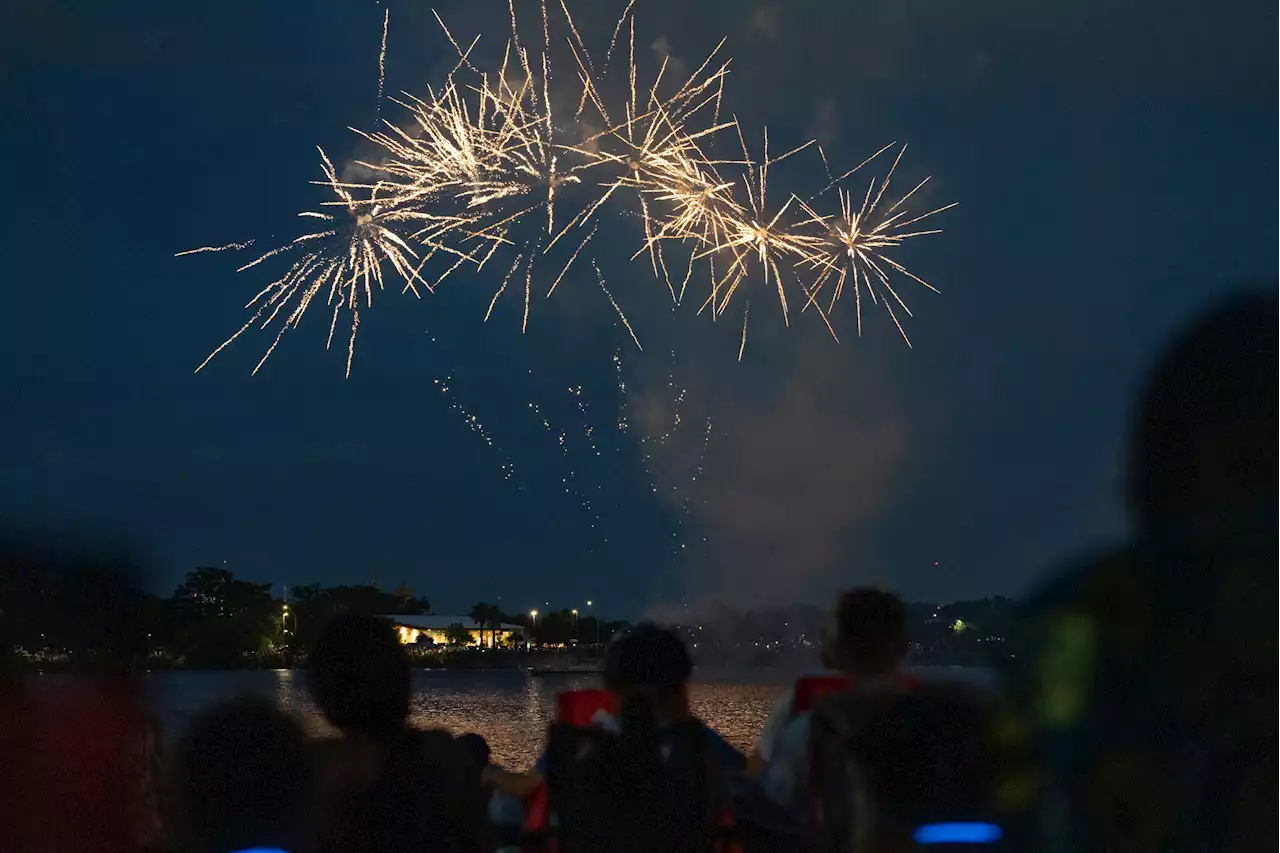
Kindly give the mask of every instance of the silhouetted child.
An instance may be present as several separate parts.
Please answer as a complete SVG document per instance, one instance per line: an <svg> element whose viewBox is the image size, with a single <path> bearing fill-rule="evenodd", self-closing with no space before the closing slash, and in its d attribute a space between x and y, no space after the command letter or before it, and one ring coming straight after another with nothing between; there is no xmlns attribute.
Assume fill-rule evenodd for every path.
<svg viewBox="0 0 1280 853"><path fill-rule="evenodd" d="M308 673L311 690L320 709L343 736L317 744L319 775L316 793L321 816L319 850L347 853L444 849L470 851L491 851L485 793L480 784L481 762L448 733L441 730L418 731L409 727L410 668L407 656L390 622L380 617L351 614L338 617L322 631L310 656Z"/></svg>
<svg viewBox="0 0 1280 853"><path fill-rule="evenodd" d="M499 836L513 840L518 840L523 820L523 804L519 798L500 790L494 790L490 795L488 803L488 815L490 823L497 827ZM484 737L476 733L466 733L457 738L458 743L470 752L482 767L486 767L490 764L491 750ZM501 848L501 850L517 850L516 845Z"/></svg>
<svg viewBox="0 0 1280 853"><path fill-rule="evenodd" d="M620 700L621 720L601 710L596 713L594 723L604 729L617 732L624 728L628 716L640 716L643 728L662 727L693 720L689 707L688 688L693 669L692 661L683 643L674 633L649 623L641 623L628 633L614 640L605 659L604 686ZM534 769L522 773L508 771L493 765L486 770L485 779L488 784L518 797L529 797L545 782L548 766L545 753L536 761ZM704 726L709 756L725 779L741 772L745 766L745 757L714 730Z"/></svg>
<svg viewBox="0 0 1280 853"><path fill-rule="evenodd" d="M905 604L891 592L865 587L847 591L841 595L823 631L822 660L827 668L849 677L853 689L868 693L901 689L902 667L908 648ZM758 775L766 795L777 804L796 814L802 814L808 805L810 712L795 713L792 707L794 691L788 691L777 705L763 728L755 749L755 756L764 763Z"/></svg>
<svg viewBox="0 0 1280 853"><path fill-rule="evenodd" d="M307 832L308 758L306 738L299 722L266 699L244 698L217 705L198 716L178 744L175 753L173 798L175 848L190 853L228 853L256 848L277 849L294 853L304 848Z"/></svg>

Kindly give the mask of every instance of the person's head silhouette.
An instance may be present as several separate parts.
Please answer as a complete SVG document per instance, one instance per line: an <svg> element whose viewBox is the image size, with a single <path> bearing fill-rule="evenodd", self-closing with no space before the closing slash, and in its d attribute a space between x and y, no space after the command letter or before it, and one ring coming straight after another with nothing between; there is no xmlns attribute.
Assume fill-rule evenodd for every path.
<svg viewBox="0 0 1280 853"><path fill-rule="evenodd" d="M823 662L828 668L840 671L860 680L873 680L897 673L908 651L908 643L905 605L893 593L869 587L860 587L843 593L824 627L822 654Z"/></svg>
<svg viewBox="0 0 1280 853"><path fill-rule="evenodd" d="M256 848L294 850L305 841L308 781L306 737L299 723L268 700L249 697L216 705L194 721L178 745L175 760L175 795L178 819L177 835L182 849L198 853L225 853Z"/></svg>
<svg viewBox="0 0 1280 853"><path fill-rule="evenodd" d="M308 673L311 691L321 710L333 725L344 732L369 735L381 740L402 730L409 709L410 669L408 658L390 622L378 616L349 614L338 617L323 630L311 654Z"/></svg>
<svg viewBox="0 0 1280 853"><path fill-rule="evenodd" d="M651 623L641 623L611 643L606 656L604 675L605 686L620 698L625 719L628 709L636 704L635 700L648 709L648 713L665 719L678 716L687 709L687 685L693 670L692 661L684 644L676 634Z"/></svg>
<svg viewBox="0 0 1280 853"><path fill-rule="evenodd" d="M1145 531L1200 527L1209 519L1253 511L1261 502L1275 499L1277 470L1277 356L1278 302L1274 295L1258 294L1236 297L1201 316L1163 352L1149 376L1137 412L1132 441L1128 482L1130 506L1138 528Z"/></svg>

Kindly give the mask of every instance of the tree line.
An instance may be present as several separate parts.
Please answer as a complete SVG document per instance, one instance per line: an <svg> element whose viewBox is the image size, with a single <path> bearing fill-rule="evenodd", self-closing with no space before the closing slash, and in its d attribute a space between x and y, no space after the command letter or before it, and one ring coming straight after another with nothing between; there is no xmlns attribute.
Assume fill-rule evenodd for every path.
<svg viewBox="0 0 1280 853"><path fill-rule="evenodd" d="M95 567L74 570L37 568L0 572L0 652L15 646L40 655L44 649L73 665L101 660L147 661L147 666L209 668L264 665L291 666L301 661L325 623L339 613L415 616L431 614L431 603L404 585L389 592L374 585L298 585L276 598L270 586L239 578L226 568L202 567L191 570L167 598L148 594L113 571ZM913 661L920 663L976 663L1013 654L1013 602L999 596L976 601L909 605ZM825 611L813 606L797 605L745 613L714 607L684 628L697 655L707 660L756 654L767 656L781 649L813 645L819 638ZM474 630L487 640L504 636L503 626L519 626L533 646L605 643L628 624L566 609L537 613L509 613L493 603L481 602L443 632L447 646L470 645Z"/></svg>
<svg viewBox="0 0 1280 853"><path fill-rule="evenodd" d="M309 648L326 622L340 613L413 616L431 614L431 602L404 585L389 592L372 585L298 585L274 597L271 585L244 580L226 568L200 567L191 570L167 598L146 593L110 571L32 570L0 580L0 646L15 646L29 651L54 650L80 662L100 657L204 668L245 666L269 660L282 665L292 664ZM477 603L468 615L472 625L454 624L445 633L451 645L469 644L473 628L496 637L504 625L519 625L534 644L605 641L625 623L582 618L569 609L537 615L504 612L495 604Z"/></svg>
<svg viewBox="0 0 1280 853"><path fill-rule="evenodd" d="M483 602L473 605L469 612L470 621L482 633L489 630L495 638L504 626L519 626L532 643L539 645L567 645L575 643L585 645L608 642L611 637L630 623L623 621L606 621L594 615L586 615L568 608L540 613L535 617L530 613L506 613L497 605ZM461 626L463 633L470 630L465 626Z"/></svg>

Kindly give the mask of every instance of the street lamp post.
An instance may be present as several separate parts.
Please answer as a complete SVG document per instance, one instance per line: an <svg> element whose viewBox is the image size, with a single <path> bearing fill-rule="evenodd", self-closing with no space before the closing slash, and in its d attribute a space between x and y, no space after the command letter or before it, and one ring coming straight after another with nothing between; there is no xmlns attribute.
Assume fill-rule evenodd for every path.
<svg viewBox="0 0 1280 853"><path fill-rule="evenodd" d="M574 639L576 640L580 639L579 636L578 625L579 627L579 612L576 608L571 611L574 618Z"/></svg>
<svg viewBox="0 0 1280 853"><path fill-rule="evenodd" d="M536 619L539 612L535 609L530 611L531 622L530 627L530 635L527 642L527 647L531 644L533 632L536 626Z"/></svg>
<svg viewBox="0 0 1280 853"><path fill-rule="evenodd" d="M600 638L600 618L597 610L594 616L595 622L595 644L599 646ZM592 600L587 600L585 604L589 607L593 607L594 604Z"/></svg>

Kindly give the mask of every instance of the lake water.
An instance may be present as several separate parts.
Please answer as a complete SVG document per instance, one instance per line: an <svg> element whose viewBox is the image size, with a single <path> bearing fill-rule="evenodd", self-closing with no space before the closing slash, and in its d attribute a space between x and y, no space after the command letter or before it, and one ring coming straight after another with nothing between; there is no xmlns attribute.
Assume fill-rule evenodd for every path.
<svg viewBox="0 0 1280 853"><path fill-rule="evenodd" d="M522 769L534 763L554 712L555 695L564 690L599 686L598 675L580 675L531 677L520 671L445 671L415 670L410 720L415 726L444 728L456 734L473 731L487 738L495 762ZM284 708L298 715L314 733L329 731L308 693L304 671L282 670L274 671L190 672L156 672L145 677L154 711L171 735L179 734L192 715L210 702L248 692L271 696ZM703 676L691 686L692 711L733 744L744 751L752 746L779 693L792 682L792 677L759 671ZM927 677L942 674L967 680L985 677L975 670L948 669L920 671Z"/></svg>

